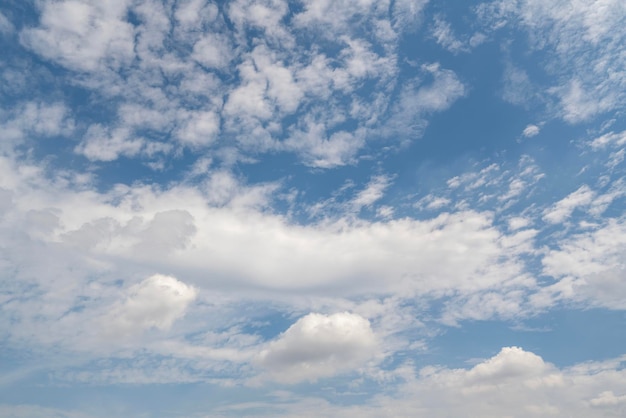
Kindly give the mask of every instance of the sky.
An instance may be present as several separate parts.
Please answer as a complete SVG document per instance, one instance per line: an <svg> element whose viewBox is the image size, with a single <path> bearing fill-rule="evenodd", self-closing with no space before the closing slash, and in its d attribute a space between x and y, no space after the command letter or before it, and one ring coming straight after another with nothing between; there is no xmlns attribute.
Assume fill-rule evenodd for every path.
<svg viewBox="0 0 626 418"><path fill-rule="evenodd" d="M17 418L192 417L547 417L626 417L626 3L622 0L227 0L0 0L0 416Z"/></svg>

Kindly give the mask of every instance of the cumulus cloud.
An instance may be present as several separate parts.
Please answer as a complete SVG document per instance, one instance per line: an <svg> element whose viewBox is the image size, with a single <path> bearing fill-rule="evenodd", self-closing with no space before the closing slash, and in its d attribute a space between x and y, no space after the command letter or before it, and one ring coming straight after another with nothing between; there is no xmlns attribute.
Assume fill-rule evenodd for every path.
<svg viewBox="0 0 626 418"><path fill-rule="evenodd" d="M262 367L266 369L270 378L281 382L292 383L304 380L314 381L320 378L332 376L340 372L352 370L362 365L375 354L377 342L368 320L356 314L344 312L330 315L312 313L301 318L286 331L273 341L258 355L256 362Z"/></svg>
<svg viewBox="0 0 626 418"><path fill-rule="evenodd" d="M290 393L275 397L271 402L255 403L254 408L264 407L274 416L288 416L311 417L324 416L345 417L356 416L373 418L383 416L406 417L424 416L435 417L466 416L495 417L595 416L610 417L623 415L626 410L623 393L626 393L626 374L623 357L602 362L577 364L571 367L558 368L538 355L518 347L505 347L492 357L481 361L471 368L449 368L437 366L427 366L416 370L411 363L406 363L391 371L388 378L400 380L396 389L369 399L364 403L356 405L339 405L311 396L296 396ZM237 404L221 409L221 412L241 411L252 405Z"/></svg>
<svg viewBox="0 0 626 418"><path fill-rule="evenodd" d="M579 415L583 416L619 412L619 407L609 411L600 412L589 402L603 391L612 388L623 390L625 383L623 369L617 364L598 365L598 370L594 372L580 368L559 369L535 354L518 347L504 347L497 355L478 364L470 369L453 369L426 367L420 370L417 378L409 382L403 390L403 398L394 403L390 397L379 403L379 407L389 407L395 416L409 416L419 414L435 416L466 415L492 417L510 415L514 410L514 416ZM614 374L618 375L618 379L613 379Z"/></svg>
<svg viewBox="0 0 626 418"><path fill-rule="evenodd" d="M169 329L176 320L184 316L187 308L196 297L197 293L193 287L189 286L173 277L156 274L131 287L127 290L123 301L118 302L103 321L108 335L131 336L147 329L154 328L165 331Z"/></svg>

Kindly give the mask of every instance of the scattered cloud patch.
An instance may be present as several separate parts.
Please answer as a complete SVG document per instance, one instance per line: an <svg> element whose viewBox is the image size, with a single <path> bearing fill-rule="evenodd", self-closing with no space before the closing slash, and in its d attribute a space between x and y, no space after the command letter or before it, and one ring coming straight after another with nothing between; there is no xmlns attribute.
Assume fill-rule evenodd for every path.
<svg viewBox="0 0 626 418"><path fill-rule="evenodd" d="M529 138L533 137L539 134L540 130L539 126L531 124L527 126L526 127L522 133L524 137Z"/></svg>

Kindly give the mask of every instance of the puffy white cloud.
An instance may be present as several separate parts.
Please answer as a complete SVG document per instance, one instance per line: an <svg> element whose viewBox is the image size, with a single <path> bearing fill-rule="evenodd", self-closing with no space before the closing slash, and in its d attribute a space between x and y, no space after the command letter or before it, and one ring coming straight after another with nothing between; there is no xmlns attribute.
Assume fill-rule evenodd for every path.
<svg viewBox="0 0 626 418"><path fill-rule="evenodd" d="M215 4L206 2L203 0L185 0L177 3L176 10L174 15L178 22L187 30L195 30L199 29L203 20L211 22L218 16L218 8Z"/></svg>
<svg viewBox="0 0 626 418"><path fill-rule="evenodd" d="M193 58L207 68L221 69L229 64L232 58L232 52L233 48L229 41L229 39L222 35L216 34L207 34L200 39L194 46L192 56Z"/></svg>
<svg viewBox="0 0 626 418"><path fill-rule="evenodd" d="M513 217L508 220L508 223L509 229L513 231L516 230L523 228L527 226L531 223L529 219L522 217Z"/></svg>
<svg viewBox="0 0 626 418"><path fill-rule="evenodd" d="M134 31L132 25L124 20L128 4L128 0L117 0L104 3L96 1L65 0L57 2L41 2L41 27L24 30L21 35L22 42L39 54L72 69L83 71L95 71L102 64L116 68L130 61L134 55Z"/></svg>
<svg viewBox="0 0 626 418"><path fill-rule="evenodd" d="M228 17L233 21L240 31L244 31L248 27L259 28L265 31L265 34L271 39L285 42L289 42L289 36L281 23L281 21L288 12L288 5L286 1L282 0L264 0L260 1L254 0L236 0L228 5Z"/></svg>
<svg viewBox="0 0 626 418"><path fill-rule="evenodd" d="M182 317L190 304L197 296L196 290L173 277L156 274L129 288L126 292L125 299L112 307L109 314L102 321L108 335L123 336L132 336L146 329L155 328L162 330L168 330L176 320Z"/></svg>
<svg viewBox="0 0 626 418"><path fill-rule="evenodd" d="M582 367L560 369L544 361L540 356L517 347L504 347L497 355L478 364L469 370L428 367L421 369L417 377L409 381L402 390L403 396L398 399L386 398L376 404L378 408L390 408L394 416L413 416L423 414L430 416L468 415L489 417L506 416L617 416L622 408L599 410L590 401L604 391L612 389L623 391L626 384L626 377L618 359L617 364L595 365L599 368L594 371ZM370 414L377 410L372 407Z"/></svg>
<svg viewBox="0 0 626 418"><path fill-rule="evenodd" d="M339 131L328 135L323 124L307 118L305 121L305 126L303 130L294 131L290 137L285 143L286 148L297 150L303 157L305 164L313 167L326 168L330 168L347 164L352 163L358 151L362 148L365 143L365 132L362 128L355 132Z"/></svg>
<svg viewBox="0 0 626 418"><path fill-rule="evenodd" d="M368 16L376 4L374 0L365 0L351 1L343 0L333 1L327 0L315 1L307 0L303 2L304 4L304 11L298 14L295 18L296 23L303 26L315 27L326 26L332 30L326 32L326 36L339 33L345 32L349 30L349 24L360 17ZM384 8L384 4L380 4L381 8ZM381 3L387 3L386 1Z"/></svg>
<svg viewBox="0 0 626 418"><path fill-rule="evenodd" d="M125 128L110 129L100 124L96 124L89 127L85 135L85 140L75 147L75 152L83 155L92 161L111 161L115 160L121 156L126 156L130 157L138 155L141 151L145 144L144 138L133 138L133 133Z"/></svg>
<svg viewBox="0 0 626 418"><path fill-rule="evenodd" d="M205 112L197 112L189 114L189 118L178 131L177 135L180 141L187 145L193 147L210 145L215 142L216 138L220 131L220 121L219 116L214 112L209 111Z"/></svg>
<svg viewBox="0 0 626 418"><path fill-rule="evenodd" d="M361 365L372 357L375 353L377 342L368 320L356 314L344 312L330 315L312 313L301 318L274 341L270 342L266 348L256 357L256 362L267 370L269 377L278 381L288 383L293 383L304 380L313 381L323 377L329 377L343 371L352 370Z"/></svg>

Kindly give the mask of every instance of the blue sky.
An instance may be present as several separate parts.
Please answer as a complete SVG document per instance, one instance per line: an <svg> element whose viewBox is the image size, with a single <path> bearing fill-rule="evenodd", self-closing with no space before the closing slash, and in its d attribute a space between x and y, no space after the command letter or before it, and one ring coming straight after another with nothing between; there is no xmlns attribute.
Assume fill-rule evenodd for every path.
<svg viewBox="0 0 626 418"><path fill-rule="evenodd" d="M238 0L218 2L203 0L5 0L0 2L0 360L0 415L14 417L269 417L626 416L626 163L626 3L620 0L495 0L491 1L365 0Z"/></svg>

